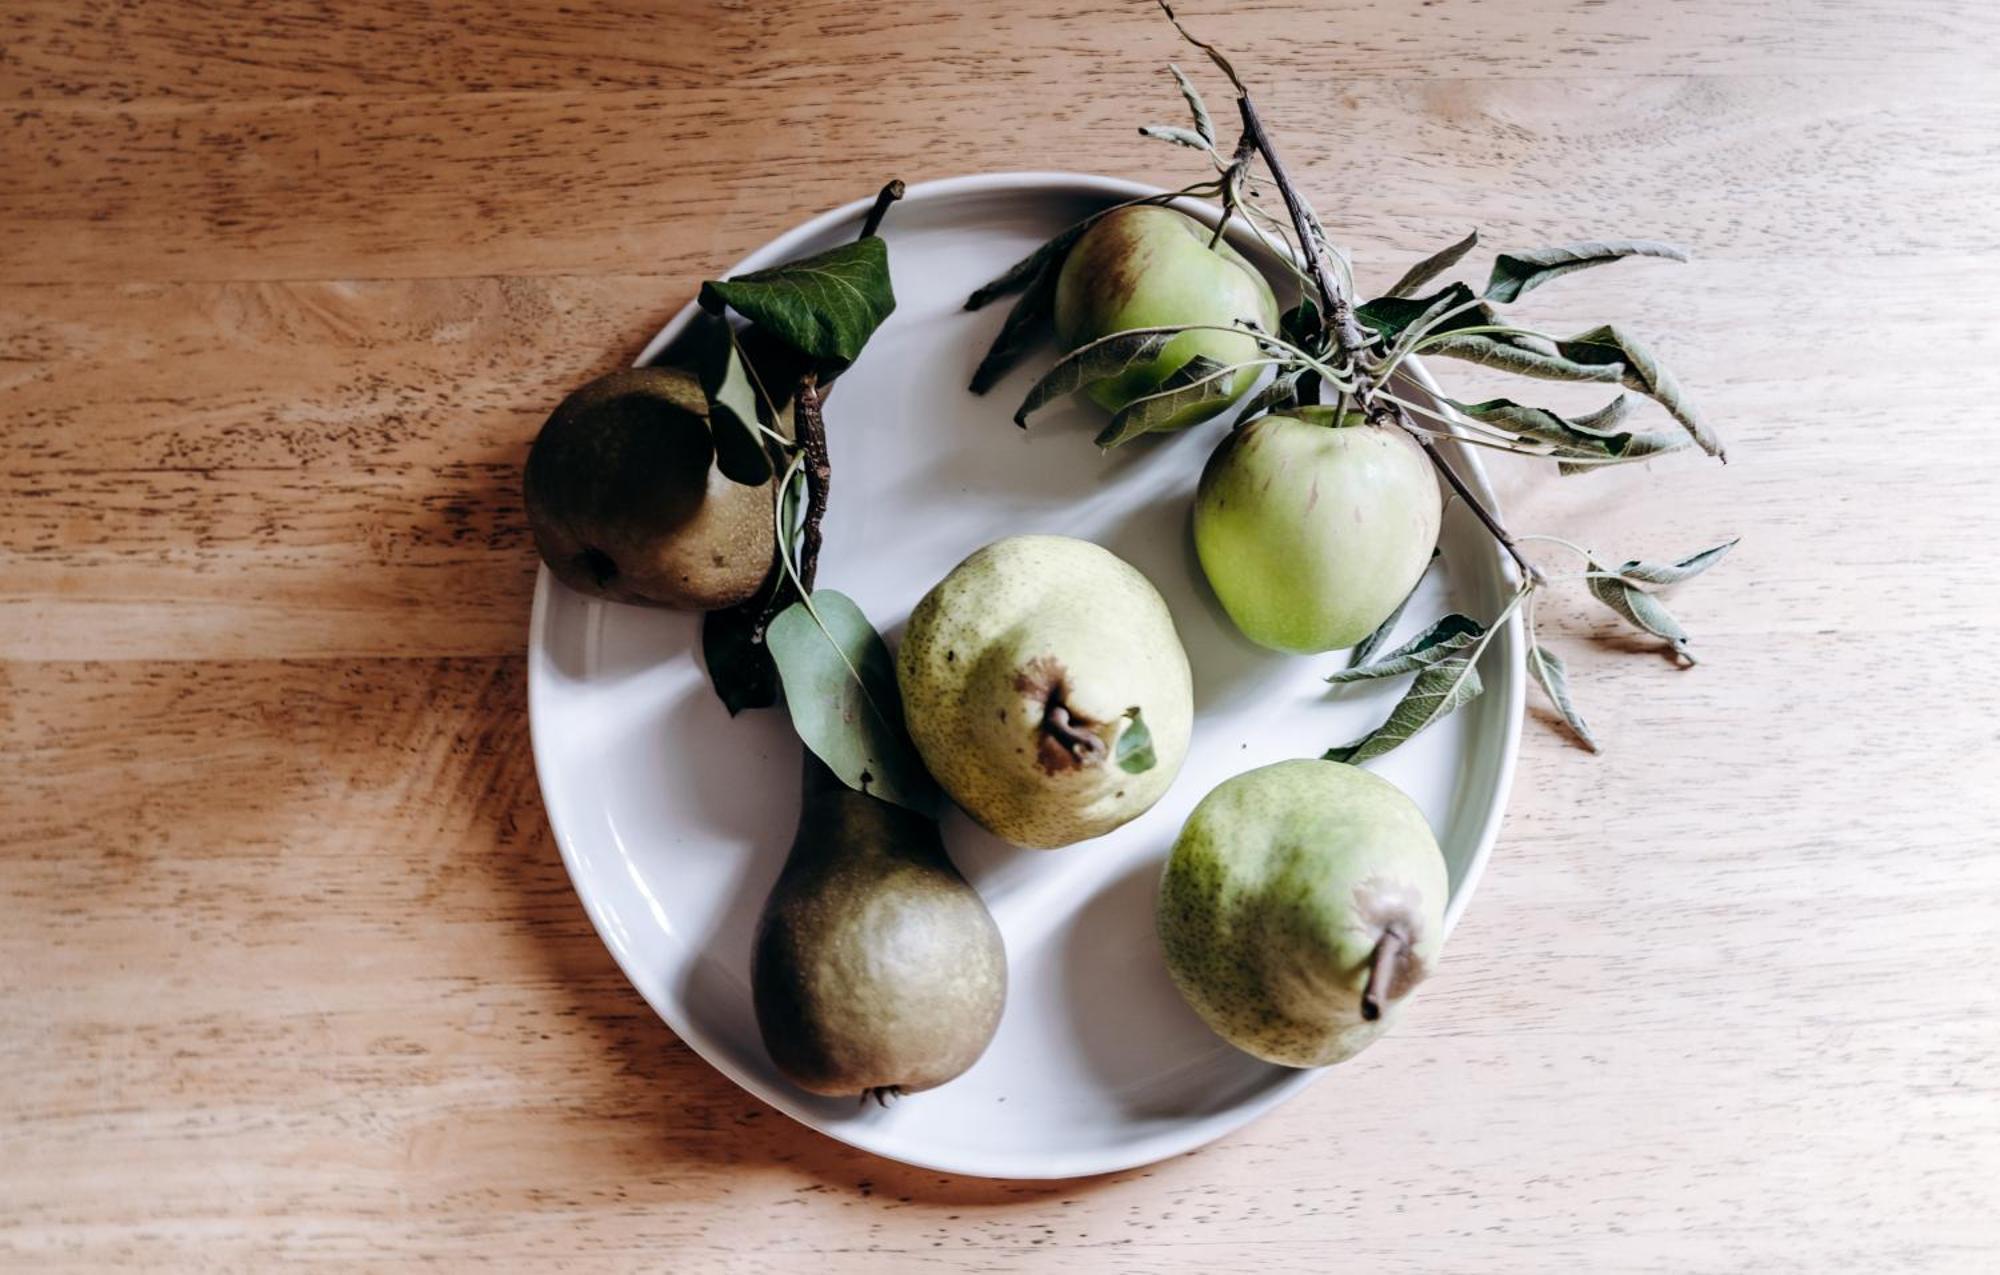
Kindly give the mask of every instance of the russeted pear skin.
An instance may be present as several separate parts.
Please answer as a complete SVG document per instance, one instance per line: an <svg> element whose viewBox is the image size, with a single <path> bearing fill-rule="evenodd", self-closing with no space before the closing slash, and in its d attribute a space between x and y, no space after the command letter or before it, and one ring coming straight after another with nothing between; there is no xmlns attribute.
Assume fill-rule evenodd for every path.
<svg viewBox="0 0 2000 1275"><path fill-rule="evenodd" d="M1186 756L1194 720L1189 664L1165 602L1143 573L1094 543L1061 536L1022 534L978 549L950 572L914 609L896 657L906 725L927 769L970 817L998 836L1021 847L1056 848L1105 834L1145 812L1167 791ZM1119 762L1120 743L1137 722L1150 734L1154 764L1134 770Z"/></svg>
<svg viewBox="0 0 2000 1275"><path fill-rule="evenodd" d="M996 1031L1006 996L1007 972L1002 936L982 900L949 860L935 821L904 807L852 790L807 752L801 816L789 857L766 903L755 940L752 970L754 1005L762 1037L775 1064L794 1084L815 1094L886 1097L934 1088L962 1074L980 1057Z"/></svg>
<svg viewBox="0 0 2000 1275"><path fill-rule="evenodd" d="M1443 940L1448 868L1421 811L1391 783L1358 767L1315 759L1280 762L1226 780L1198 803L1171 852L1158 900L1157 925L1172 978L1192 1008L1221 1036L1262 1060L1294 1067L1320 1067L1351 1058L1386 1032L1400 1002L1434 964Z"/></svg>
<svg viewBox="0 0 2000 1275"><path fill-rule="evenodd" d="M774 563L774 481L751 487L731 481L716 469L703 392L694 374L671 366L621 370L592 381L562 400L543 427L531 450L523 479L526 503L537 551L554 576L576 591L618 602L709 611L733 605L755 594Z"/></svg>

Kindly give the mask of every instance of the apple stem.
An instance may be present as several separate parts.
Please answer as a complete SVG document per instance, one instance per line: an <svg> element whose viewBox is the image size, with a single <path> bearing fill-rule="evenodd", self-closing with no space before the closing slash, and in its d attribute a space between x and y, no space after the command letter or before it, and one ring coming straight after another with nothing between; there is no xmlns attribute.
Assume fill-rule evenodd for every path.
<svg viewBox="0 0 2000 1275"><path fill-rule="evenodd" d="M1240 91L1237 100L1247 139L1263 157L1291 217L1306 268L1316 282L1325 304L1325 326L1353 374L1356 403L1371 419L1386 418L1419 443L1432 465L1521 569L1530 586L1547 583L1544 574L1526 555L1483 500L1471 490L1426 434L1416 428L1400 404L1375 399L1373 383L1361 360L1368 343L1354 314L1352 302L1320 250L1312 216L1263 125L1247 91Z"/></svg>
<svg viewBox="0 0 2000 1275"><path fill-rule="evenodd" d="M859 237L864 239L876 234L890 205L905 195L905 184L899 179L895 179L883 186L865 220Z"/></svg>
<svg viewBox="0 0 2000 1275"><path fill-rule="evenodd" d="M821 396L815 375L809 372L801 380L795 399L795 416L799 445L805 457L807 498L798 568L798 575L804 592L810 596L813 589L818 559L822 543L822 523L826 511L831 475L821 404Z"/></svg>
<svg viewBox="0 0 2000 1275"><path fill-rule="evenodd" d="M1372 954L1368 980L1361 999L1361 1012L1363 1019L1371 1022L1379 1019L1388 1003L1393 999L1392 987L1396 972L1407 943L1407 937L1399 926L1392 925L1385 929Z"/></svg>

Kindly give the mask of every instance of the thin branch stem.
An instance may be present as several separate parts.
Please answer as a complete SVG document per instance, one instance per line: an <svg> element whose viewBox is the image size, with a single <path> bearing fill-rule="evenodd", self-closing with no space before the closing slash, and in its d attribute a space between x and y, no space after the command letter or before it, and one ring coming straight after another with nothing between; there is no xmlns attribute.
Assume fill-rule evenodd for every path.
<svg viewBox="0 0 2000 1275"><path fill-rule="evenodd" d="M898 178L886 184L880 191L873 206L867 216L859 237L864 239L876 234L885 215L891 204L902 198L905 192L905 184Z"/></svg>
<svg viewBox="0 0 2000 1275"><path fill-rule="evenodd" d="M802 594L810 598L816 575L817 564L822 542L822 524L826 510L831 477L817 377L809 373L802 378L795 397L795 423L801 452L806 462L807 503L803 526L798 575Z"/></svg>

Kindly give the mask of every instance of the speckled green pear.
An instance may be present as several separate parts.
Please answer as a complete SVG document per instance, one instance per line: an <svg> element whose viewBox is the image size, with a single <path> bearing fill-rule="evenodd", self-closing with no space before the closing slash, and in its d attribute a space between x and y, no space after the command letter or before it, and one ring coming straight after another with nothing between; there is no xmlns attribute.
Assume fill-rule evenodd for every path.
<svg viewBox="0 0 2000 1275"><path fill-rule="evenodd" d="M1165 603L1146 576L1100 546L1067 537L1026 534L992 543L963 560L916 606L896 658L907 726L925 765L949 795L979 824L1017 846L1051 849L1107 833L1149 809L1169 788L1186 755L1193 718L1190 667Z"/></svg>
<svg viewBox="0 0 2000 1275"><path fill-rule="evenodd" d="M1294 1067L1324 1066L1351 1058L1389 1028L1401 1000L1429 971L1441 946L1448 885L1446 863L1419 809L1388 781L1356 767L1324 760L1296 760L1269 765L1223 782L1197 805L1174 846L1162 883L1156 919L1170 971L1187 1002L1226 1040L1263 1060Z"/></svg>
<svg viewBox="0 0 2000 1275"><path fill-rule="evenodd" d="M1333 410L1309 407L1257 419L1224 439L1208 461L1199 484L1193 518L1194 540L1203 571L1222 606L1243 633L1258 644L1286 652L1313 653L1348 648L1374 631L1407 596L1429 564L1440 530L1442 497L1420 445L1398 430L1364 423L1352 412L1337 426Z"/></svg>
<svg viewBox="0 0 2000 1275"><path fill-rule="evenodd" d="M1107 213L1089 228L1068 253L1057 280L1053 315L1059 342L1066 351L1115 333L1143 327L1195 324L1229 325L1248 320L1269 334L1277 331L1278 313L1272 290L1262 274L1225 242L1209 248L1212 231L1179 211L1155 206L1136 206ZM1158 357L1090 387L1087 394L1101 406L1114 412L1158 388L1162 381L1199 353L1229 365L1259 356L1254 338L1225 331L1195 331L1174 336ZM1198 405L1171 417L1161 428L1180 430L1212 414L1212 406ZM1228 378L1231 396L1247 390L1259 369L1246 369Z"/></svg>

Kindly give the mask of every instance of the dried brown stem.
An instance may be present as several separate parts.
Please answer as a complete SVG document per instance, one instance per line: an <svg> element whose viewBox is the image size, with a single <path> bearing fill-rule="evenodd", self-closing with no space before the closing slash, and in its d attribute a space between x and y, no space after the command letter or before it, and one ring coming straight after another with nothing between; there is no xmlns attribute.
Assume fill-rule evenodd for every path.
<svg viewBox="0 0 2000 1275"><path fill-rule="evenodd" d="M889 181L879 192L875 202L864 222L859 238L866 238L876 234L885 215L891 204L902 198L905 192L905 184L899 179Z"/></svg>
<svg viewBox="0 0 2000 1275"><path fill-rule="evenodd" d="M1371 956L1368 980L1361 999L1361 1015L1367 1021L1377 1021L1394 996L1393 988L1398 967L1408 942L1407 937L1398 926L1391 925L1384 931Z"/></svg>
<svg viewBox="0 0 2000 1275"><path fill-rule="evenodd" d="M794 402L794 420L799 445L804 456L807 498L798 568L799 579L804 592L810 596L813 589L818 559L822 543L822 527L830 487L831 471L821 407L821 395L815 374L809 373L801 379Z"/></svg>

